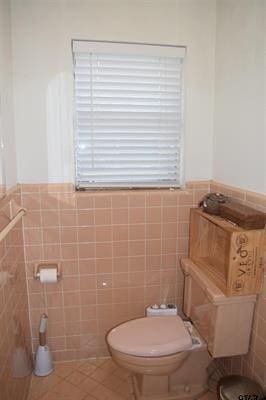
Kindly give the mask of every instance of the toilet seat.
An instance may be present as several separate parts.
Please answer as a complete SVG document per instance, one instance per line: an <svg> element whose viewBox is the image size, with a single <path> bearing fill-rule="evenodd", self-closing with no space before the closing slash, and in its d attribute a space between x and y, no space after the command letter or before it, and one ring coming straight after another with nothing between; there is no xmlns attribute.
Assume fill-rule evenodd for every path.
<svg viewBox="0 0 266 400"><path fill-rule="evenodd" d="M192 347L192 342L191 337L182 320L179 316L165 316L161 317L146 317L128 321L112 329L107 336L107 340L110 346L116 350L125 353L141 357L153 357L164 356L187 350Z"/></svg>

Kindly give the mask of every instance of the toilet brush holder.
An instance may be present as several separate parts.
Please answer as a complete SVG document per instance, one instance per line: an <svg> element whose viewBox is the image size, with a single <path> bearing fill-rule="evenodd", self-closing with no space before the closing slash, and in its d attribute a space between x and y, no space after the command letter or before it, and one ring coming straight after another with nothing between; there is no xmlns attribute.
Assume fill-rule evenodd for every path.
<svg viewBox="0 0 266 400"><path fill-rule="evenodd" d="M51 353L48 346L46 345L44 346L39 346L37 350L36 356L35 369L34 371L35 375L40 376L46 376L53 372L53 365Z"/></svg>
<svg viewBox="0 0 266 400"><path fill-rule="evenodd" d="M48 318L46 314L43 314L41 317L39 331L39 341L40 343L37 350L36 354L34 374L38 376L46 376L53 372L53 365L52 356L49 348L46 342L46 332L47 322Z"/></svg>

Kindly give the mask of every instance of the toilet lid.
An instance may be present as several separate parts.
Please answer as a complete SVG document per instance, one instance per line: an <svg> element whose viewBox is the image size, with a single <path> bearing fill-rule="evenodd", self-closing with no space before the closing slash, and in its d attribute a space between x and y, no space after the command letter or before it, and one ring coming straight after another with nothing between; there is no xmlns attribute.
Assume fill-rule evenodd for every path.
<svg viewBox="0 0 266 400"><path fill-rule="evenodd" d="M132 355L154 357L168 355L191 348L192 344L191 337L183 323L182 319L178 316L164 316L162 317L148 317L140 318L126 322L112 329L107 336L107 341L113 349Z"/></svg>

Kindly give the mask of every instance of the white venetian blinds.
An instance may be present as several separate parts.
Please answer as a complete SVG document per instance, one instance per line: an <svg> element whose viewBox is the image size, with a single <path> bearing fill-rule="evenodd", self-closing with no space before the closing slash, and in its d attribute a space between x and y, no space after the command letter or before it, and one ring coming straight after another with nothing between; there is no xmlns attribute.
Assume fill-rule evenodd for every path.
<svg viewBox="0 0 266 400"><path fill-rule="evenodd" d="M76 188L97 187L159 187L180 186L182 179L183 86L182 69L185 49L178 47L83 41L73 41L74 72L75 82L75 104L76 118L75 122Z"/></svg>

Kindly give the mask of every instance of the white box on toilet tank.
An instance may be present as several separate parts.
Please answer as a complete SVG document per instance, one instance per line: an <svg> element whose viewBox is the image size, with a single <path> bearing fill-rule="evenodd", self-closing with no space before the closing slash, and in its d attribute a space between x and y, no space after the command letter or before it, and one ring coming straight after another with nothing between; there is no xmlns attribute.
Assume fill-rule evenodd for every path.
<svg viewBox="0 0 266 400"><path fill-rule="evenodd" d="M163 316L170 315L177 315L177 308L175 304L163 304L159 305L155 304L146 308L146 316L149 317Z"/></svg>

